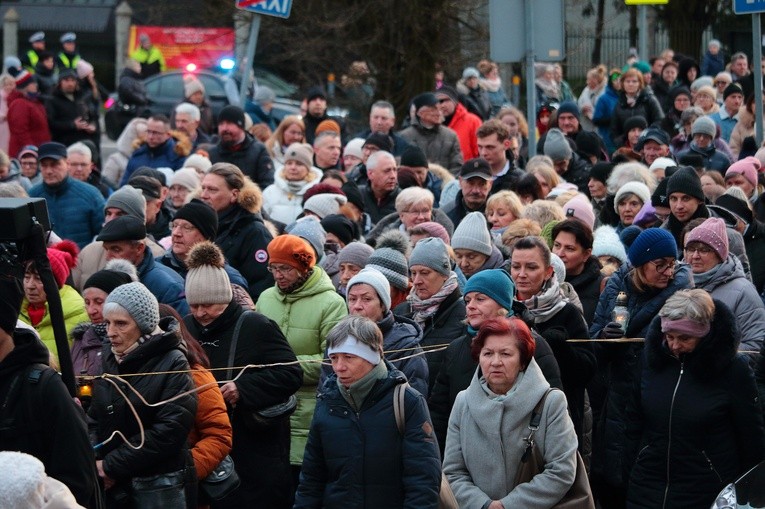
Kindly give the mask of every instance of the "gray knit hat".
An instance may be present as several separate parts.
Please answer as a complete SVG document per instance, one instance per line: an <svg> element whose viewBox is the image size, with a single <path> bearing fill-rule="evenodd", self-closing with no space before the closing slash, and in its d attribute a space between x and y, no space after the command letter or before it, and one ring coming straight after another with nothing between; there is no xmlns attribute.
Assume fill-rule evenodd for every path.
<svg viewBox="0 0 765 509"><path fill-rule="evenodd" d="M202 304L206 305L213 304L228 304L232 301L233 295L230 280L224 268L225 264L224 256L218 246L209 241L198 242L189 252L187 262L189 270L185 280L185 290L186 300L189 305Z"/></svg>
<svg viewBox="0 0 765 509"><path fill-rule="evenodd" d="M705 134L713 138L715 137L716 133L716 124L710 117L706 116L701 116L694 121L692 125L691 132L692 136L699 134Z"/></svg>
<svg viewBox="0 0 765 509"><path fill-rule="evenodd" d="M459 224L454 232L451 242L452 249L466 249L490 256L492 252L493 243L487 225L485 216L480 212L471 212L466 215Z"/></svg>
<svg viewBox="0 0 765 509"><path fill-rule="evenodd" d="M309 144L299 143L294 143L289 146L285 152L284 159L285 163L292 160L296 161L310 170L313 164L313 149Z"/></svg>
<svg viewBox="0 0 765 509"><path fill-rule="evenodd" d="M439 238L427 238L419 241L414 248L410 256L409 263L410 268L416 265L421 265L432 269L448 277L451 273L451 262L446 244Z"/></svg>
<svg viewBox="0 0 765 509"><path fill-rule="evenodd" d="M371 246L361 242L351 242L342 249L338 254L337 259L338 265L345 263L350 263L361 268L365 267L374 250Z"/></svg>
<svg viewBox="0 0 765 509"><path fill-rule="evenodd" d="M299 219L285 228L285 232L302 238L310 243L314 249L316 257L316 262L319 263L324 257L324 246L326 242L326 233L321 225L320 221L314 216L307 216Z"/></svg>
<svg viewBox="0 0 765 509"><path fill-rule="evenodd" d="M375 250L369 258L365 268L374 268L383 274L389 282L391 286L403 291L407 291L409 286L409 273L406 256L398 250L388 247L384 247Z"/></svg>
<svg viewBox="0 0 765 509"><path fill-rule="evenodd" d="M156 330L158 326L160 318L157 298L140 282L134 282L119 286L107 296L105 304L114 303L123 308L133 319L136 323L140 331L144 334L150 334Z"/></svg>
<svg viewBox="0 0 765 509"><path fill-rule="evenodd" d="M117 208L123 211L128 215L138 218L145 223L146 215L146 201L141 191L130 185L124 185L110 195L106 202L104 209L113 208Z"/></svg>
<svg viewBox="0 0 765 509"><path fill-rule="evenodd" d="M545 155L551 158L555 162L561 161L566 159L570 159L572 155L572 150L565 136L562 131L556 128L551 128L546 134L546 138L543 149Z"/></svg>
<svg viewBox="0 0 765 509"><path fill-rule="evenodd" d="M370 285L378 295L384 308L383 312L387 313L391 305L390 286L389 282L383 274L378 269L368 267L363 269L357 274L351 278L347 285L346 300L351 287L361 283Z"/></svg>
<svg viewBox="0 0 765 509"><path fill-rule="evenodd" d="M346 196L333 193L324 193L311 196L303 205L303 209L315 213L322 219L329 215L338 214L341 206L347 202Z"/></svg>

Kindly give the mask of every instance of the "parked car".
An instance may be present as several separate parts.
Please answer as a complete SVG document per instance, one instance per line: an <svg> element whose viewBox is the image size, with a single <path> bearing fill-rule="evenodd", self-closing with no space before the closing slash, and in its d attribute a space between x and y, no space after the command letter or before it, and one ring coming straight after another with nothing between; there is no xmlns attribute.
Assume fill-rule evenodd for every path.
<svg viewBox="0 0 765 509"><path fill-rule="evenodd" d="M763 462L748 471L733 483L729 484L718 496L711 509L760 509L765 508L765 462Z"/></svg>

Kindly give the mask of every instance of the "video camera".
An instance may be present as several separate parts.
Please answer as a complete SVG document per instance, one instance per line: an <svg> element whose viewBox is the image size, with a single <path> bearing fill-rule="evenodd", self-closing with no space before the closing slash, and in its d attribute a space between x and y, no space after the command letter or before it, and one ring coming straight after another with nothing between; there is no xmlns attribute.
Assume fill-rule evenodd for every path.
<svg viewBox="0 0 765 509"><path fill-rule="evenodd" d="M29 238L32 233L33 226L40 224L45 231L49 231L51 227L46 203L43 198L1 198L0 203L0 264L18 264L19 256L23 250L22 245L24 240Z"/></svg>

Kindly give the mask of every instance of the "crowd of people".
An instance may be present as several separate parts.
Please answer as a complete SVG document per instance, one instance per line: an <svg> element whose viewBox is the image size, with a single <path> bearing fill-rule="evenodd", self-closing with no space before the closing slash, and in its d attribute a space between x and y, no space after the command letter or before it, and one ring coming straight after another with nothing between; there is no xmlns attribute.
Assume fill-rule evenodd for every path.
<svg viewBox="0 0 765 509"><path fill-rule="evenodd" d="M19 449L40 458L48 475L62 481L84 507L103 497L107 507L221 508L436 507L448 487L461 508L552 508L584 479L589 503L606 509L711 506L722 487L765 459L765 345L765 201L765 150L754 142L753 82L746 55L736 53L726 65L714 40L701 63L667 50L649 61L631 61L621 68L594 67L577 101L558 64L537 65L538 123L532 127L504 94L496 63L484 59L452 85L444 82L411 98L409 115L398 123L393 104L380 99L369 108L368 128L353 136L342 118L328 116L326 90L317 86L306 91L302 113L276 121L270 114L274 93L261 86L243 108L228 105L213 119L202 85L193 77L184 81L184 97L171 114L132 119L117 140L117 151L103 162L78 101L96 100L78 59L73 76L64 69L44 106L37 93L42 78L8 60L2 82L10 136L0 152L0 196L45 198L52 228L39 252L48 260L57 286L77 377L93 391L78 410L57 378L42 377L59 398L53 418L76 430L66 440L20 439L5 429L20 429L30 414L14 404L31 365L38 375L59 361L42 263L26 259L19 274L1 277L4 297L0 347L0 418L13 417L0 432L0 449ZM205 479L232 459L240 483L222 496L206 491ZM140 65L131 60L121 87L141 92ZM544 468L523 479L530 453L538 456ZM534 151L529 145L529 128L540 138Z"/></svg>

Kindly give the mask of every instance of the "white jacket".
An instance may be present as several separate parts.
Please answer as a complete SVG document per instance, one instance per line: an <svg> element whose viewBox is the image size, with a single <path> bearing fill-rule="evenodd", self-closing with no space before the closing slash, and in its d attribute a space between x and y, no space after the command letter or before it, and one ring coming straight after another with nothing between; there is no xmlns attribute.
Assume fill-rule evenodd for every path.
<svg viewBox="0 0 765 509"><path fill-rule="evenodd" d="M298 190L291 189L283 175L283 169L275 172L274 177L274 183L268 186L263 192L263 209L268 215L270 219L286 224L292 223L303 210L303 196L306 191L318 183L323 175L322 171L312 166L309 170L309 176L314 176L310 181L304 180Z"/></svg>

